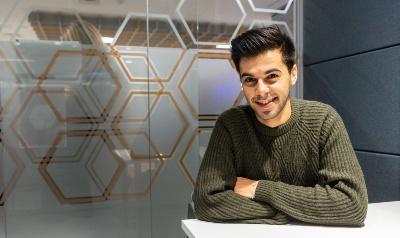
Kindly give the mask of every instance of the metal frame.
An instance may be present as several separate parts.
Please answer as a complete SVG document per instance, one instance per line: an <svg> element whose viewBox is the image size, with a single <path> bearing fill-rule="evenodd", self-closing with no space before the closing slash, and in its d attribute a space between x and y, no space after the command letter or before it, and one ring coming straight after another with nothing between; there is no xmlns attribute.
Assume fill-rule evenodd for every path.
<svg viewBox="0 0 400 238"><path fill-rule="evenodd" d="M294 1L294 13L293 22L295 37L295 45L297 52L297 59L298 75L298 79L296 83L295 89L296 97L299 98L303 98L303 87L304 83L303 72L304 67L303 66L303 1L305 0L296 0L298 1Z"/></svg>

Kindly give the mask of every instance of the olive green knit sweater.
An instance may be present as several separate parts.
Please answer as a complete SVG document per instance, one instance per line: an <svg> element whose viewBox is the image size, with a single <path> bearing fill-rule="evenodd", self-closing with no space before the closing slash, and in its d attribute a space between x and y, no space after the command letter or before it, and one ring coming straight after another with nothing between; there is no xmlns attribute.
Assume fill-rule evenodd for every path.
<svg viewBox="0 0 400 238"><path fill-rule="evenodd" d="M198 219L215 222L285 224L292 219L317 224L362 226L367 210L367 193L362 171L356 157L344 125L338 113L330 106L316 102L291 99L292 113L290 119L284 124L275 128L267 127L258 121L252 109L248 105L230 109L222 114L217 121L199 171L194 194L195 211ZM254 198L250 199L233 192L236 180L239 176L259 181Z"/></svg>

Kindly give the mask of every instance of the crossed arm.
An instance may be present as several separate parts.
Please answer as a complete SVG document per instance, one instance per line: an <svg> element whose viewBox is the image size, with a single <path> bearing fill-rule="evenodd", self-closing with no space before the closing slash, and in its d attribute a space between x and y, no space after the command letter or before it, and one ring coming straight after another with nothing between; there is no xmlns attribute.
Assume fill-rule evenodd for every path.
<svg viewBox="0 0 400 238"><path fill-rule="evenodd" d="M198 218L202 220L217 222L246 223L284 224L289 222L290 218L267 203L260 201L256 201L250 198L252 196L244 196L247 192L247 185L241 183L241 179L237 178L235 169L232 160L233 154L230 148L231 143L226 130L220 121L218 122L212 134L208 148L202 162L197 178L194 196L195 211ZM253 189L256 186L252 185Z"/></svg>
<svg viewBox="0 0 400 238"><path fill-rule="evenodd" d="M239 222L283 224L288 222L292 218L309 223L329 225L344 225L361 226L366 216L367 208L367 197L364 179L343 123L340 118L335 120L332 126L327 132L328 136L320 153L319 183L312 187L297 186L278 181L261 180L257 181L241 177L237 177L232 160L233 156L230 146L230 140L226 128L222 125L216 125L210 143L199 172L195 194L195 205L196 213L200 219L217 222Z"/></svg>

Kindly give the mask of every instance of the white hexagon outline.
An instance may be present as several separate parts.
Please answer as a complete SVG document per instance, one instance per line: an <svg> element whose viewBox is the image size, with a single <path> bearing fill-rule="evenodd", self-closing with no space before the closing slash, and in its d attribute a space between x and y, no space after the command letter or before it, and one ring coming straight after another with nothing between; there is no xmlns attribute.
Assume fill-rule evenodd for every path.
<svg viewBox="0 0 400 238"><path fill-rule="evenodd" d="M177 14L181 20L184 26L191 38L194 43L198 45L212 45L210 46L219 45L227 45L227 42L216 42L198 41L196 40L186 21L183 16L180 10L185 0L180 0L180 1L176 9ZM239 8L242 13L242 17L239 22L228 43L234 39L238 32L239 32L240 28L244 21L247 15L240 1L241 0L235 0Z"/></svg>
<svg viewBox="0 0 400 238"><path fill-rule="evenodd" d="M253 29L254 25L258 23L259 24L265 24L274 25L272 24L280 25L284 26L289 34L290 37L293 41L294 37L293 34L290 29L288 25L285 21L281 21L267 20L253 20L250 25L248 29Z"/></svg>
<svg viewBox="0 0 400 238"><path fill-rule="evenodd" d="M155 65L148 56L146 52L139 52L141 53L145 53L142 55L125 55L122 52L121 57L121 63L124 64L125 68L127 69L128 77L130 77L129 80L132 80L130 81L135 82L135 80L145 80L149 79L150 80L154 80L161 79L159 75L159 73L155 66ZM127 64L124 60L124 59L128 59L131 58L142 58L147 68L149 73L149 77L140 77L132 75L132 72L129 68ZM151 73L153 74L153 78L150 77ZM132 53L137 53L135 52L129 52Z"/></svg>
<svg viewBox="0 0 400 238"><path fill-rule="evenodd" d="M128 15L127 15L119 28L116 33L111 44L111 46L116 46L116 43L126 26L129 20L133 17L142 17L167 20L175 34L180 44L183 49L186 49L186 46L175 26L169 15L163 14L157 14L149 13L149 14L134 12L129 12Z"/></svg>
<svg viewBox="0 0 400 238"><path fill-rule="evenodd" d="M293 2L293 0L289 0L284 9L285 10L270 9L262 8L258 8L254 6L253 0L248 0L248 2L254 12L272 13L283 14L287 14L288 11L290 7Z"/></svg>

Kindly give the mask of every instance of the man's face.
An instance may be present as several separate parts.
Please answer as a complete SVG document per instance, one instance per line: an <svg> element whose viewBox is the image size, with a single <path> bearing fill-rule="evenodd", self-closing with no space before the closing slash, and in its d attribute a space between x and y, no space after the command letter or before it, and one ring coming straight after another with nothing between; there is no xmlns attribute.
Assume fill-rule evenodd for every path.
<svg viewBox="0 0 400 238"><path fill-rule="evenodd" d="M244 94L248 102L248 103L255 112L258 120L267 126L274 127L278 126L284 123L290 118L291 113L290 96L289 98L290 87L296 82L297 68L296 66L293 67L290 73L283 61L280 49L273 49L253 57L242 58L239 65L240 77Z"/></svg>

